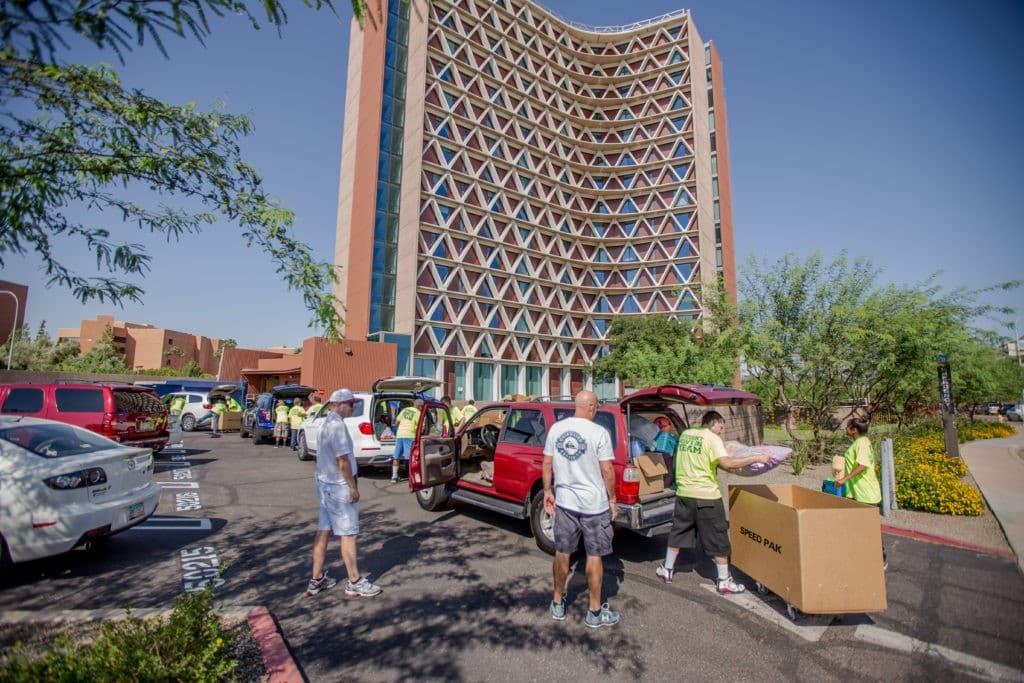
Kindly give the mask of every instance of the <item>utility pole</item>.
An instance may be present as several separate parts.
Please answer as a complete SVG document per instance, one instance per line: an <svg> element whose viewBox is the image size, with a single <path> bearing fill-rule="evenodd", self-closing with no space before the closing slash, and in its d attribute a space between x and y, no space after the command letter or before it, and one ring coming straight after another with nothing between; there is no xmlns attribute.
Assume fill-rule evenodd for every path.
<svg viewBox="0 0 1024 683"><path fill-rule="evenodd" d="M15 310L12 331L8 339L9 351L7 365L7 370L11 370L13 352L13 348L18 329L19 300L16 294L9 290L0 290L0 294L6 294L12 296L15 301Z"/></svg>

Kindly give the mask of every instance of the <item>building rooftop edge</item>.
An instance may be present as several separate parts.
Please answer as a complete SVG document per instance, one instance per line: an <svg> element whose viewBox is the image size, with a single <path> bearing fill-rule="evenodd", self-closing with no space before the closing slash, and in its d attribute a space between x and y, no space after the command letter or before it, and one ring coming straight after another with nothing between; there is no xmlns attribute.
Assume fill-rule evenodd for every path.
<svg viewBox="0 0 1024 683"><path fill-rule="evenodd" d="M626 33L684 16L688 13L687 9L674 10L652 18L637 21L629 24L609 26L594 26L572 20L532 0L527 0L534 6L558 20L571 27L580 30L596 34Z"/></svg>

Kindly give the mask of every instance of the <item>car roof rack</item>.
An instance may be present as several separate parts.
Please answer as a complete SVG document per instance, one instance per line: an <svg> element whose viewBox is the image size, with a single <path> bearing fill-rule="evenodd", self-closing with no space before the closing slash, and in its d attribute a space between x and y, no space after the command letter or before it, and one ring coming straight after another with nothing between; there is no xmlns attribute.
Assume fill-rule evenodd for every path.
<svg viewBox="0 0 1024 683"><path fill-rule="evenodd" d="M524 402L562 402L573 403L575 399L575 396L563 395L559 395L555 396L535 396ZM619 399L615 398L599 398L598 401L600 405L605 405L617 403Z"/></svg>

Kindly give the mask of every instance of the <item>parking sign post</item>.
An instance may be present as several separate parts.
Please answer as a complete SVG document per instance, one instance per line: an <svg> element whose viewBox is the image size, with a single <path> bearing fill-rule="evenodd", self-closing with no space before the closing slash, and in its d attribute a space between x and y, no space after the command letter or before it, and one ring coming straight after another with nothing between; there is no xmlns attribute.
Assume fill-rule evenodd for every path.
<svg viewBox="0 0 1024 683"><path fill-rule="evenodd" d="M937 360L938 365L939 392L945 445L947 456L953 458L959 457L958 439L953 417L955 409L952 392L951 369L946 355L940 355Z"/></svg>

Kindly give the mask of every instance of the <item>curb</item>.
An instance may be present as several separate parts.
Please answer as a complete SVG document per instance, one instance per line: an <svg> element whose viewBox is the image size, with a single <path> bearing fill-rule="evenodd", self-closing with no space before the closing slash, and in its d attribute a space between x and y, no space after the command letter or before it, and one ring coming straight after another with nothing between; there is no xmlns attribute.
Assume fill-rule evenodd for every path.
<svg viewBox="0 0 1024 683"><path fill-rule="evenodd" d="M1007 559L1016 559L1015 553L1009 551L981 546L951 538L938 535L891 526L883 524L880 529L886 534L908 538L921 541L963 549L996 556Z"/></svg>
<svg viewBox="0 0 1024 683"><path fill-rule="evenodd" d="M301 673L286 644L275 620L266 607L258 607L248 612L247 619L251 630L258 647L271 683L302 683L306 680Z"/></svg>

